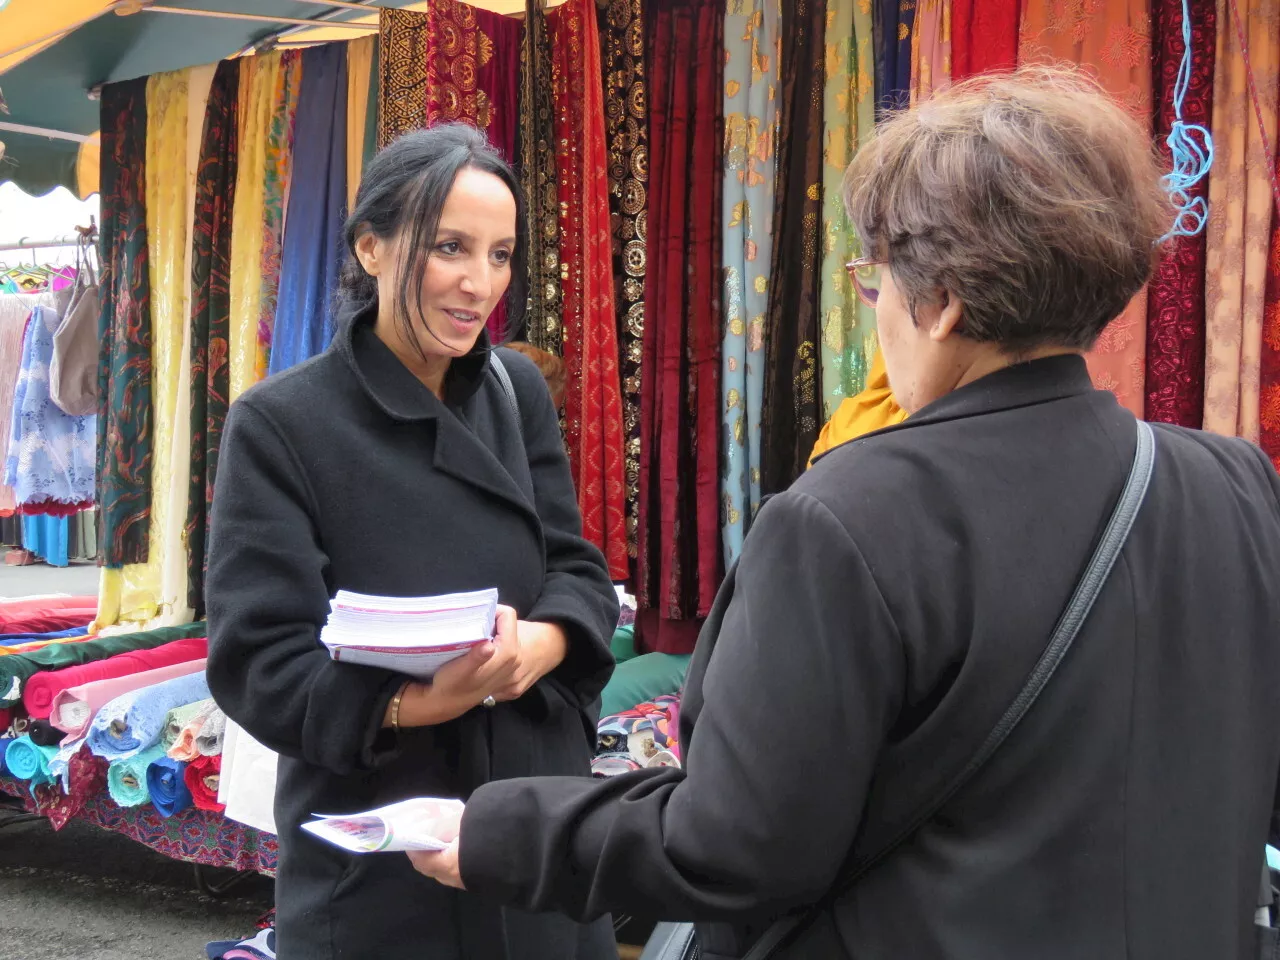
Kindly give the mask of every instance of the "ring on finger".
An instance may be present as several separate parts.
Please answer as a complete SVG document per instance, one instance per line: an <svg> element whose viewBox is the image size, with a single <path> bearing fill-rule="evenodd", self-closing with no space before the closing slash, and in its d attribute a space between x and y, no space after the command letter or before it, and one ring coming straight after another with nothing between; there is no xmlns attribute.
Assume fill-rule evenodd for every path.
<svg viewBox="0 0 1280 960"><path fill-rule="evenodd" d="M496 706L496 701L493 695L487 695L482 702L482 705L487 708L492 708Z"/></svg>

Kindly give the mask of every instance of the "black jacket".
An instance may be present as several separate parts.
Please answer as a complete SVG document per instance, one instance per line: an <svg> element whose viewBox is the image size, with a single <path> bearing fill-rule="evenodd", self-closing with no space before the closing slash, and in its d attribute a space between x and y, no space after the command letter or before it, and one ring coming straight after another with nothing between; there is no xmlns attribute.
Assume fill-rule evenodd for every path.
<svg viewBox="0 0 1280 960"><path fill-rule="evenodd" d="M473 794L463 820L460 868L468 889L503 901L587 918L617 907L668 919L698 919L707 958L738 957L771 916L821 898L854 848L865 850L892 836L966 763L1026 681L1119 496L1136 447L1133 419L1108 393L1093 391L1083 360L1066 356L1009 368L952 393L900 425L837 448L763 510L699 640L682 707L685 771L637 771L597 785L559 778L491 783ZM1026 718L984 769L926 826L839 902L795 957L909 960L1240 960L1251 955L1253 906L1280 766L1280 511L1277 476L1258 449L1242 441L1160 426L1152 484L1130 540L1072 650Z"/></svg>
<svg viewBox="0 0 1280 960"><path fill-rule="evenodd" d="M613 667L608 641L617 620L617 599L600 552L585 540L555 411L538 368L514 351L500 352L519 399L523 436L487 358L487 340L451 366L442 403L374 336L367 317L343 329L327 353L255 386L233 405L226 424L213 509L207 603L210 628L209 684L219 704L252 735L281 754L276 809L280 838L277 920L280 960L331 958L604 958L613 940L608 922L586 929L557 916L530 916L445 890L415 873L405 855L350 856L298 829L316 813L352 812L415 796L463 797L493 779L536 774L588 775L600 692ZM478 709L442 726L404 731L397 740L380 726L390 699L404 678L383 670L332 662L317 637L338 589L404 597L492 587L525 619L558 622L569 632L570 652L564 663L517 702Z"/></svg>

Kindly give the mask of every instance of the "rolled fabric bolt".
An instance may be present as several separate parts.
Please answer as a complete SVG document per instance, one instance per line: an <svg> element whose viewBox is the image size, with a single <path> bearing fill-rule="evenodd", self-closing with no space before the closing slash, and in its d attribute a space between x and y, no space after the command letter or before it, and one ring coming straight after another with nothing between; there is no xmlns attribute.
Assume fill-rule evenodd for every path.
<svg viewBox="0 0 1280 960"><path fill-rule="evenodd" d="M219 708L215 708L207 717L196 738L195 744L199 753L204 756L210 756L222 754L227 718L224 712Z"/></svg>
<svg viewBox="0 0 1280 960"><path fill-rule="evenodd" d="M186 763L164 756L154 759L147 769L147 783L153 804L161 816L168 818L180 813L192 806L193 798L185 782Z"/></svg>
<svg viewBox="0 0 1280 960"><path fill-rule="evenodd" d="M7 747L5 753L5 763L11 775L18 779L29 781L32 790L40 784L52 782L52 776L49 769L49 762L56 752L55 748L40 747L33 743L29 736L24 735L11 742Z"/></svg>
<svg viewBox="0 0 1280 960"><path fill-rule="evenodd" d="M111 797L121 808L130 808L140 806L150 801L151 797L147 772L151 764L164 756L163 748L158 744L129 759L113 761L108 770L108 789Z"/></svg>

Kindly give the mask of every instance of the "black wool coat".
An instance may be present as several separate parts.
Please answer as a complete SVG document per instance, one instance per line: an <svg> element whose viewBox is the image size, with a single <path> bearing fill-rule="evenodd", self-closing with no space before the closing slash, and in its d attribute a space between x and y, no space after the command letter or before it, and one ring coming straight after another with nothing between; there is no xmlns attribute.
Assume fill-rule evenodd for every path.
<svg viewBox="0 0 1280 960"><path fill-rule="evenodd" d="M617 908L656 917L699 920L705 960L740 957L772 916L821 899L851 854L874 850L905 827L971 758L1029 675L1090 556L1129 472L1136 442L1133 416L1092 385L1081 357L1059 357L1009 368L958 390L894 427L837 448L762 510L701 634L681 709L685 770L639 771L599 783L555 778L492 782L473 793L461 825L461 874L468 889L497 900L586 918ZM1260 450L1244 441L1157 425L1154 476L1132 534L1079 637L1032 709L985 767L919 832L859 882L788 957L892 960L1243 960L1254 957L1252 920L1280 764L1280 481Z"/></svg>
<svg viewBox="0 0 1280 960"><path fill-rule="evenodd" d="M443 402L425 388L374 334L367 315L342 328L326 353L253 387L233 405L226 422L213 507L207 602L210 637L208 679L217 702L254 737L280 753L276 808L280 845L276 919L280 960L467 958L474 960L602 960L616 956L608 919L584 927L558 916L505 909L444 888L415 873L404 854L349 855L299 830L315 813L356 812L414 796L468 797L477 786L500 778L544 774L588 776L601 690L613 667L608 643L619 607L602 554L583 538L575 493L550 395L536 366L515 351L500 351L520 403L519 426L488 360L488 339L451 365ZM473 710L450 723L392 734L380 725L402 677L384 670L331 661L317 637L338 589L395 596L429 595L494 587L522 619L561 623L570 638L564 663L517 701Z"/></svg>

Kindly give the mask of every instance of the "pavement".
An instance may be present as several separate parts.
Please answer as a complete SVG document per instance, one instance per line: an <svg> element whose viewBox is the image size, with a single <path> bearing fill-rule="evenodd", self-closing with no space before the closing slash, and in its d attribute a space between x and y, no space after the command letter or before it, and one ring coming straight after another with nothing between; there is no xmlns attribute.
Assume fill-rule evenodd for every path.
<svg viewBox="0 0 1280 960"><path fill-rule="evenodd" d="M61 593L76 596L96 596L98 592L99 570L94 564L75 564L65 568L52 567L42 563L20 567L6 566L0 563L0 598L16 598L40 594ZM0 547L0 560L5 550Z"/></svg>
<svg viewBox="0 0 1280 960"><path fill-rule="evenodd" d="M205 957L204 946L210 940L243 938L255 932L257 919L272 905L272 880L254 874L220 901L196 892L193 866L166 858L127 838L75 820L57 833L44 821L2 826L6 814L0 812L0 960L194 960ZM215 882L231 875L226 871L209 871Z"/></svg>

